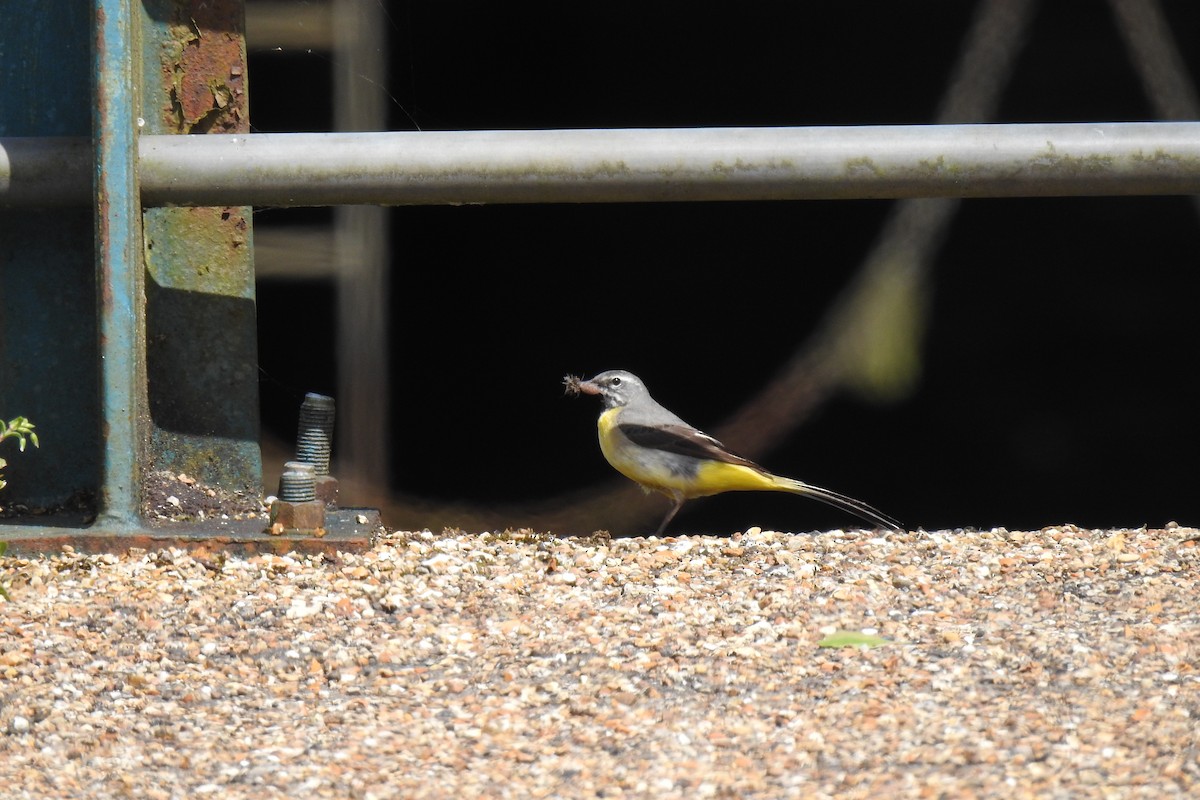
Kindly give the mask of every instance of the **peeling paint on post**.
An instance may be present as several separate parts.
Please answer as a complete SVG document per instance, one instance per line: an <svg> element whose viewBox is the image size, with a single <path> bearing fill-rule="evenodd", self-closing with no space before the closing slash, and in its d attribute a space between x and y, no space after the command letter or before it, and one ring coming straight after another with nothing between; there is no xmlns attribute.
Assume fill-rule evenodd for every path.
<svg viewBox="0 0 1200 800"><path fill-rule="evenodd" d="M158 125L153 132L183 134L248 132L248 95L246 89L246 53L244 39L244 8L241 0L150 0L145 6L157 34L148 49L157 50L157 58L149 60L146 66L148 88L161 112Z"/></svg>
<svg viewBox="0 0 1200 800"><path fill-rule="evenodd" d="M144 212L149 406L153 468L184 472L215 486L261 490L256 321L250 207L147 208ZM147 0L143 4L143 79L144 134L247 133L249 128L244 12L242 0Z"/></svg>
<svg viewBox="0 0 1200 800"><path fill-rule="evenodd" d="M129 64L135 63L137 26L133 0L96 0L93 9L94 62L93 119L95 157L94 190L96 282L99 296L98 321L100 372L100 425L102 453L97 522L114 529L135 529L139 524L142 470L145 465L145 348L142 297L141 229L136 132L137 103Z"/></svg>
<svg viewBox="0 0 1200 800"><path fill-rule="evenodd" d="M197 552L327 552L366 548L382 527L377 510L327 511L324 536L271 535L265 519L177 521L151 521L143 502L152 469L183 471L211 486L262 493L250 208L237 206L141 209L138 134L245 133L248 129L242 0L94 0L50 9L23 8L0 31L0 137L78 136L71 150L77 169L68 184L90 183L91 192L79 191L76 208L0 207L0 405L36 420L43 447L25 452L5 494L6 504L29 504L31 513L0 518L0 538L13 553L51 552L68 545L86 553L180 545ZM15 152L37 152L47 140L33 139ZM34 174L51 177L62 161Z"/></svg>

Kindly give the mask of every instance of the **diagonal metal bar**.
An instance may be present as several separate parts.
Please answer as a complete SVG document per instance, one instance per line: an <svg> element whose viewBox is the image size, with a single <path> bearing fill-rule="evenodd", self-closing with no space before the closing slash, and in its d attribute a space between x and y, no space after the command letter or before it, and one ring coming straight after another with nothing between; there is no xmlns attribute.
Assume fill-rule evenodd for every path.
<svg viewBox="0 0 1200 800"><path fill-rule="evenodd" d="M1200 117L1200 99L1160 3L1155 0L1108 0L1118 24L1118 29L1125 42L1130 61L1140 78L1145 92L1159 117L1166 120L1194 120ZM1200 196L1192 195L1192 207L1200 214Z"/></svg>
<svg viewBox="0 0 1200 800"><path fill-rule="evenodd" d="M798 349L764 388L742 406L716 433L755 458L801 424L807 412L837 389L845 387L876 400L895 399L912 391L920 375L921 345L927 323L928 287L936 255L961 203L958 197L907 198L895 203L852 282L832 306L812 340ZM984 0L978 4L934 120L939 125L981 123L993 118L1035 15L1036 0Z"/></svg>

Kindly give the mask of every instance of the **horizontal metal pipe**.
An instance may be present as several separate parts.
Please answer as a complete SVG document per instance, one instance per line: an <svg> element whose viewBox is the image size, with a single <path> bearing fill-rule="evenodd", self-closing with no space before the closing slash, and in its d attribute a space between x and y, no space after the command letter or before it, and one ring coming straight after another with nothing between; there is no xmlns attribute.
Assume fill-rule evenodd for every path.
<svg viewBox="0 0 1200 800"><path fill-rule="evenodd" d="M140 137L141 198L145 206L262 205L278 206L679 201L1200 194L1200 123L1159 122L763 128L644 129L144 136ZM90 196L90 151L74 139L0 139L0 204L86 202Z"/></svg>
<svg viewBox="0 0 1200 800"><path fill-rule="evenodd" d="M93 145L91 139L79 137L19 138L0 137L0 206L84 204L91 201L93 174Z"/></svg>

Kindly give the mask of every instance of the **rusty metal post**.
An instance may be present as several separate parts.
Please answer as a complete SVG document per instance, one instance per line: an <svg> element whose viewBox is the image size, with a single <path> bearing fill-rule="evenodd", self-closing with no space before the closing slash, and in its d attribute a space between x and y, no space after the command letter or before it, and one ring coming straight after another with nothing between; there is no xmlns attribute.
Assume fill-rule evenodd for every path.
<svg viewBox="0 0 1200 800"><path fill-rule="evenodd" d="M96 280L98 287L98 326L100 367L102 466L97 523L113 529L135 529L138 524L141 502L141 471L144 465L145 349L142 299L141 219L136 122L138 105L134 90L134 77L128 65L135 62L137 33L135 1L131 0L94 0L94 50L93 123L95 155L94 167Z"/></svg>
<svg viewBox="0 0 1200 800"><path fill-rule="evenodd" d="M148 395L150 427L149 461L152 468L183 472L208 484L234 490L262 491L255 302L251 209L242 205L187 208L148 208L144 211ZM143 0L141 67L143 133L199 138L204 134L237 134L250 132L243 0Z"/></svg>
<svg viewBox="0 0 1200 800"><path fill-rule="evenodd" d="M36 423L43 447L27 451L9 471L3 504L22 513L0 515L0 538L15 552L45 552L69 544L83 552L169 544L211 549L328 551L366 548L381 524L377 510L330 509L318 531L324 538L274 530L262 519L151 522L145 507L153 470L179 471L214 487L262 494L258 431L256 328L250 209L244 206L142 209L138 137L147 134L247 133L248 125L242 0L94 0L90 3L23 8L0 27L0 136L90 138L90 207L41 209L26 206L0 207L0 413L28 416Z"/></svg>

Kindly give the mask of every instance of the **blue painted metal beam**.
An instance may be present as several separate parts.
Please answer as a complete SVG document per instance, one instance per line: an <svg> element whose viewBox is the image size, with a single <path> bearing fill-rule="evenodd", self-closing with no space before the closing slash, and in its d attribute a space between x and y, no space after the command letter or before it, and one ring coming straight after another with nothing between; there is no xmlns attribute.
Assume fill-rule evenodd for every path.
<svg viewBox="0 0 1200 800"><path fill-rule="evenodd" d="M0 194L33 183L63 196L0 206L0 417L27 416L36 423L42 447L28 449L9 467L0 516L0 539L14 552L49 552L68 544L83 552L180 545L202 550L333 552L366 548L381 525L377 510L328 508L320 531L270 532L266 518L161 520L146 507L156 494L164 505L162 472L185 472L208 485L262 496L262 474L258 440L257 347L250 207L232 206L142 209L138 140L147 133L196 142L208 137L184 134L248 132L243 0L95 0L6 9L0 27L0 137L18 144L0 149ZM43 143L66 140L70 146L41 165L34 165Z"/></svg>
<svg viewBox="0 0 1200 800"><path fill-rule="evenodd" d="M73 154L30 173L27 162L0 152L0 188L28 180L53 187L66 178L71 196L68 207L28 204L0 207L0 417L26 416L36 423L42 446L12 459L0 505L0 539L12 542L60 541L73 529L82 537L138 537L153 529L143 506L151 470L183 471L218 488L261 491L253 269L249 207L143 209L140 200L138 149L140 135L148 131L174 134L248 131L242 0L95 0L14 10L0 26L0 136L30 143L68 139Z"/></svg>
<svg viewBox="0 0 1200 800"><path fill-rule="evenodd" d="M69 178L78 204L64 208L32 207L0 208L0 417L27 416L38 426L42 447L14 455L8 452L7 486L0 495L0 506L47 507L94 495L100 479L99 366L95 348L97 295L95 282L93 215L91 209L91 14L87 3L53 3L35 7L8 3L0 29L0 137L70 137L82 156L81 169ZM63 170L62 160L47 166L52 175ZM18 160L14 180L28 175Z"/></svg>
<svg viewBox="0 0 1200 800"><path fill-rule="evenodd" d="M138 6L134 0L93 0L94 51L93 105L96 281L99 287L98 320L101 406L102 470L97 522L111 528L138 527L141 502L141 468L145 451L145 365L141 208L137 176L137 131L138 107L131 66L140 60L137 36Z"/></svg>

